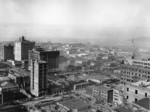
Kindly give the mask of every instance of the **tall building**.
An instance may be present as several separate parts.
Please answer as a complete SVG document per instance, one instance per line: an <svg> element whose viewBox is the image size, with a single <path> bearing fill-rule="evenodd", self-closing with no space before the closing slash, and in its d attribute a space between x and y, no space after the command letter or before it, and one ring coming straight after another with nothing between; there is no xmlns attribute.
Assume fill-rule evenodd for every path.
<svg viewBox="0 0 150 112"><path fill-rule="evenodd" d="M1 52L2 60L6 60L4 61L9 60L14 60L14 46L10 44L8 45L3 45L1 48Z"/></svg>
<svg viewBox="0 0 150 112"><path fill-rule="evenodd" d="M45 95L46 94L47 82L47 62L38 60L31 60L31 69L30 84L30 90L32 94L38 97L39 96Z"/></svg>
<svg viewBox="0 0 150 112"><path fill-rule="evenodd" d="M29 53L29 70L30 68L31 60L42 60L47 62L48 66L48 73L57 71L59 67L59 53L60 55L59 51L50 51L38 50L32 49L34 50L30 50Z"/></svg>
<svg viewBox="0 0 150 112"><path fill-rule="evenodd" d="M28 60L28 51L33 49L35 45L35 42L33 42L26 40L24 36L23 35L20 39L19 37L19 41L15 42L14 50L15 60L20 61L24 60Z"/></svg>

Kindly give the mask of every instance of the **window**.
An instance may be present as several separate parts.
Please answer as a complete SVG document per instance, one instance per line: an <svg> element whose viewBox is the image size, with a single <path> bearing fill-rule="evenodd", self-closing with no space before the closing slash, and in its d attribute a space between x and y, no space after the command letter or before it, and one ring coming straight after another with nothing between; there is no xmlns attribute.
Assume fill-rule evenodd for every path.
<svg viewBox="0 0 150 112"><path fill-rule="evenodd" d="M126 96L126 99L129 99L129 96Z"/></svg>
<svg viewBox="0 0 150 112"><path fill-rule="evenodd" d="M145 93L145 97L147 97L147 93Z"/></svg>
<svg viewBox="0 0 150 112"><path fill-rule="evenodd" d="M136 99L135 97L135 102L138 101L137 97Z"/></svg>
<svg viewBox="0 0 150 112"><path fill-rule="evenodd" d="M133 76L133 71L132 74Z"/></svg>
<svg viewBox="0 0 150 112"><path fill-rule="evenodd" d="M135 90L135 94L138 94L138 90Z"/></svg>
<svg viewBox="0 0 150 112"><path fill-rule="evenodd" d="M127 91L129 91L129 88L127 88Z"/></svg>

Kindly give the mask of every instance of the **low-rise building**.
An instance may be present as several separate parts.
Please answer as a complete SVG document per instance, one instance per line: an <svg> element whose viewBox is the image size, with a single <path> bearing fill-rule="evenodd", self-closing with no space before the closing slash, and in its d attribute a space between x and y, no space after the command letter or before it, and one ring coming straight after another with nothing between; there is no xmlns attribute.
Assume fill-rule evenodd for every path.
<svg viewBox="0 0 150 112"><path fill-rule="evenodd" d="M96 84L98 85L94 85L90 87L89 86L86 90L86 93L92 95L93 96L98 100L102 100L106 103L112 103L113 101L113 89L105 85L101 84Z"/></svg>
<svg viewBox="0 0 150 112"><path fill-rule="evenodd" d="M145 98L150 97L150 82L148 81L138 81L138 82L130 84L126 84L124 90L125 97L129 103L135 102L143 98Z"/></svg>
<svg viewBox="0 0 150 112"><path fill-rule="evenodd" d="M82 101L74 98L70 98L72 99L68 99L63 101L58 102L57 105L58 105L63 108L64 108L68 111L79 112L87 112L89 109L89 105L88 105Z"/></svg>
<svg viewBox="0 0 150 112"><path fill-rule="evenodd" d="M15 83L9 79L4 80L6 79L2 80L0 80L0 91L1 89L0 93L1 91L2 93L4 92L15 91L13 92L18 91L19 91L19 86Z"/></svg>
<svg viewBox="0 0 150 112"><path fill-rule="evenodd" d="M14 82L18 84L20 88L22 88L29 89L30 87L30 72L20 68L12 68L14 69L10 69L8 75Z"/></svg>

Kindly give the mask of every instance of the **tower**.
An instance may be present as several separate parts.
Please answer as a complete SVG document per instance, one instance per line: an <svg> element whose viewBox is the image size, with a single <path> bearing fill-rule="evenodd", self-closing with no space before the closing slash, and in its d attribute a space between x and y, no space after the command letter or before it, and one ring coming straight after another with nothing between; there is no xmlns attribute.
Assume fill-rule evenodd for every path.
<svg viewBox="0 0 150 112"><path fill-rule="evenodd" d="M47 82L47 62L39 60L31 60L31 70L30 85L30 92L34 95L38 97L39 96L45 95L46 94Z"/></svg>
<svg viewBox="0 0 150 112"><path fill-rule="evenodd" d="M28 51L33 49L35 45L35 42L33 42L26 40L24 36L23 36L19 38L19 41L15 42L14 50L15 60L20 61L24 60L28 60Z"/></svg>

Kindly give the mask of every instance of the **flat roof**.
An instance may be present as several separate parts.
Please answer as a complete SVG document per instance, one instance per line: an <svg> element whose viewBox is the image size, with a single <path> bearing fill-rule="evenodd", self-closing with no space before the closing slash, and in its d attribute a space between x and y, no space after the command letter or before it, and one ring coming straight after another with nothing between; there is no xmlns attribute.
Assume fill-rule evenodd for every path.
<svg viewBox="0 0 150 112"><path fill-rule="evenodd" d="M139 86L140 86L142 83L143 87L148 88L150 88L150 82L145 80L144 81L140 81L133 83L132 84L132 85Z"/></svg>
<svg viewBox="0 0 150 112"><path fill-rule="evenodd" d="M65 101L61 101L58 103L70 109L76 109L80 110L88 108L89 105L88 105L82 101L74 98L70 98L72 99L63 100Z"/></svg>
<svg viewBox="0 0 150 112"><path fill-rule="evenodd" d="M110 79L110 78L104 75L98 74L92 74L94 75L89 75L84 77L84 78L89 79L93 79L97 80L104 81L108 79Z"/></svg>
<svg viewBox="0 0 150 112"><path fill-rule="evenodd" d="M6 81L11 79L8 77L0 77L0 82L2 81Z"/></svg>
<svg viewBox="0 0 150 112"><path fill-rule="evenodd" d="M6 81L0 81L0 87L3 89L4 88L17 87L19 86L15 83L9 80L4 80Z"/></svg>
<svg viewBox="0 0 150 112"><path fill-rule="evenodd" d="M124 67L131 69L138 69L146 71L144 70L149 71L150 71L150 69L145 67L134 65L124 65L123 64L122 69L124 69Z"/></svg>
<svg viewBox="0 0 150 112"><path fill-rule="evenodd" d="M99 84L92 86L95 87L99 89L100 90L106 90L104 91L112 90L112 88L107 86L108 85L102 84Z"/></svg>
<svg viewBox="0 0 150 112"><path fill-rule="evenodd" d="M13 73L13 75L20 77L18 76L29 76L30 74L30 72L26 70L19 68L13 68L9 70Z"/></svg>

